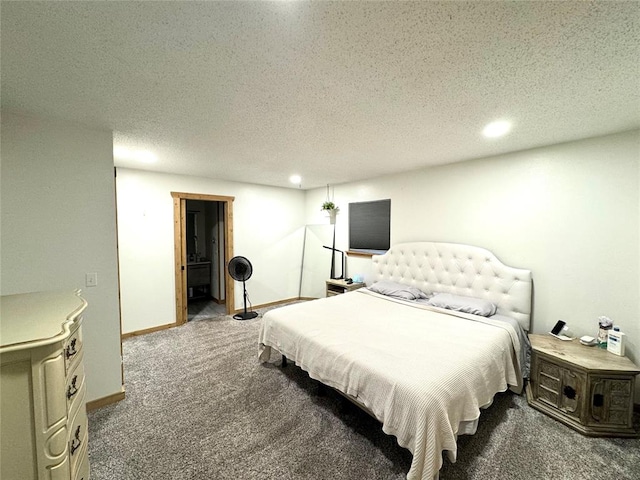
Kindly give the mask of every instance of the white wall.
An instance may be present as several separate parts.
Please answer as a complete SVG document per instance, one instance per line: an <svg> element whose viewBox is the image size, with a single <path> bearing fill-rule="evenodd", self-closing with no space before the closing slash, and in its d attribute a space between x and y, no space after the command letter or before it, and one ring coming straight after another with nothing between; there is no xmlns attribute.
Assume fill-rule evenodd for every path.
<svg viewBox="0 0 640 480"><path fill-rule="evenodd" d="M559 318L565 320L577 336L597 334L597 316L607 315L628 334L628 357L640 364L640 217L640 130L494 157L425 169L418 171L336 186L334 200L341 209L337 223L337 248L348 248L348 202L391 198L391 243L426 240L463 243L481 246L491 250L506 264L532 269L534 282L534 309L532 328L533 333L547 332ZM326 195L325 188L308 192L306 211L307 223L320 223L322 219L319 207ZM349 258L349 275L370 273L370 260ZM640 388L635 397L640 400Z"/></svg>
<svg viewBox="0 0 640 480"><path fill-rule="evenodd" d="M3 295L58 289L74 290L81 287L89 306L84 316L85 362L87 374L87 397L90 401L122 391L114 186L112 148L112 133L107 130L97 130L61 121L24 116L2 112L1 217L2 264L0 288ZM84 288L86 272L97 272L98 286Z"/></svg>
<svg viewBox="0 0 640 480"><path fill-rule="evenodd" d="M255 306L298 296L304 219L304 191L229 182L197 177L174 175L119 168L117 172L117 193L122 319L124 333L175 323L175 308L173 201L170 191L235 197L233 208L234 223L233 227L234 255L246 256L253 264L254 272L247 285L250 300ZM242 288L238 285L235 290L235 307L242 308Z"/></svg>

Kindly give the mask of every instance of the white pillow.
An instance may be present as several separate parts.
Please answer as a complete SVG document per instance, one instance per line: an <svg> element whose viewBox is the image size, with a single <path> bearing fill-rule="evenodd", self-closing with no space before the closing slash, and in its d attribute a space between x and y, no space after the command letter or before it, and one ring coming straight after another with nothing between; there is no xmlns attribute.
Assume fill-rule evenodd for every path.
<svg viewBox="0 0 640 480"><path fill-rule="evenodd" d="M407 300L426 299L429 297L423 291L415 287L410 286L386 280L381 280L368 287L369 290L384 295Z"/></svg>
<svg viewBox="0 0 640 480"><path fill-rule="evenodd" d="M440 293L433 296L428 302L428 304L433 306L487 317L495 314L498 308L492 303L486 300L476 298L444 293Z"/></svg>

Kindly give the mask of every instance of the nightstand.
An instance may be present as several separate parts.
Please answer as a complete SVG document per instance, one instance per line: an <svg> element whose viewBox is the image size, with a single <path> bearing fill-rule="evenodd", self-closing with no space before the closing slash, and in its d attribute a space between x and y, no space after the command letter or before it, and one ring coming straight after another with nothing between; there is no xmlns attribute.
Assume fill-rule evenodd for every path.
<svg viewBox="0 0 640 480"><path fill-rule="evenodd" d="M326 280L326 297L328 297L341 294L361 288L365 286L365 284L360 282L354 282L348 285L345 280L332 279L330 280Z"/></svg>
<svg viewBox="0 0 640 480"><path fill-rule="evenodd" d="M627 358L618 356L596 346L590 347L581 345L578 339L563 341L548 335L529 334L532 350L531 377L526 389L528 402L533 407L586 435L594 436L636 437L640 434L633 429L632 419L635 376L640 373L640 369Z"/></svg>

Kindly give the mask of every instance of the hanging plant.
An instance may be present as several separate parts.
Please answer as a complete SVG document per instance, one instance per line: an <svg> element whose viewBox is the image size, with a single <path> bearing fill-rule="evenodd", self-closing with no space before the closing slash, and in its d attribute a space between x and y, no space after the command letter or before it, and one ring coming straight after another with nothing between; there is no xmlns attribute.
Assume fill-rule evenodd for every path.
<svg viewBox="0 0 640 480"><path fill-rule="evenodd" d="M327 212L330 219L330 224L336 224L336 216L339 210L339 209L332 200L332 196L329 195L329 185L327 185L327 196L321 207L321 211Z"/></svg>
<svg viewBox="0 0 640 480"><path fill-rule="evenodd" d="M331 201L326 201L322 204L321 211L337 211L338 209L338 207Z"/></svg>
<svg viewBox="0 0 640 480"><path fill-rule="evenodd" d="M327 212L331 224L335 224L336 222L336 216L339 210L339 208L331 201L326 201L322 204L321 211Z"/></svg>

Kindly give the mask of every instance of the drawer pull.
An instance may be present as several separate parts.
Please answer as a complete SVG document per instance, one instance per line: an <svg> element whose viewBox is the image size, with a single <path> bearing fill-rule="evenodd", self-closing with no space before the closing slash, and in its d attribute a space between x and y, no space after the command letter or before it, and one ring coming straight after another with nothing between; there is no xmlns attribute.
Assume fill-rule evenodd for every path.
<svg viewBox="0 0 640 480"><path fill-rule="evenodd" d="M599 422L603 420L601 413L604 405L604 395L597 393L593 397L593 406L591 414L594 419Z"/></svg>
<svg viewBox="0 0 640 480"><path fill-rule="evenodd" d="M80 435L80 431L81 427L79 426L78 426L75 432L75 437L71 442L70 451L71 455L74 455L75 451L79 448L81 444Z"/></svg>
<svg viewBox="0 0 640 480"><path fill-rule="evenodd" d="M70 399L77 394L78 390L76 386L77 379L77 375L74 375L70 385L68 386L67 395L67 399Z"/></svg>
<svg viewBox="0 0 640 480"><path fill-rule="evenodd" d="M66 349L66 358L68 359L72 357L78 353L76 349L76 343L77 339L75 338L71 340L70 344Z"/></svg>
<svg viewBox="0 0 640 480"><path fill-rule="evenodd" d="M599 422L603 421L604 407L605 402L604 389L604 385L603 381L598 381L594 383L592 390L592 402L591 415L593 419Z"/></svg>
<svg viewBox="0 0 640 480"><path fill-rule="evenodd" d="M564 395L569 399L573 400L574 399L576 398L576 391L573 387L569 386L565 386L563 390Z"/></svg>

